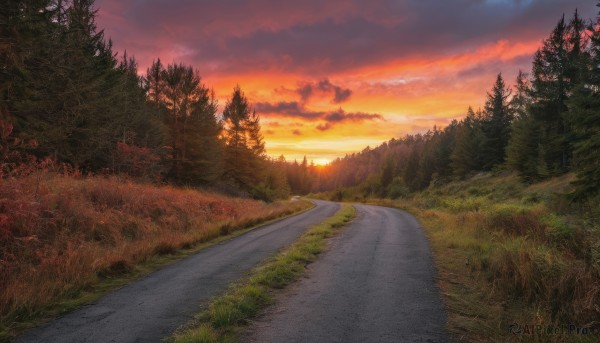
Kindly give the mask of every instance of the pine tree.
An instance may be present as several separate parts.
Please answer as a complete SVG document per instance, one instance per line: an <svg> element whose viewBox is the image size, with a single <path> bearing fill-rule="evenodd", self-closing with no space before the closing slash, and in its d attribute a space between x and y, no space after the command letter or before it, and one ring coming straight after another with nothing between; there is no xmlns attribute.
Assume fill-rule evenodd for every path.
<svg viewBox="0 0 600 343"><path fill-rule="evenodd" d="M509 168L517 171L526 181L531 181L539 177L537 163L540 162L545 166L545 162L541 157L539 150L539 128L537 122L528 116L523 116L515 120L511 127L511 136L506 149L506 163Z"/></svg>
<svg viewBox="0 0 600 343"><path fill-rule="evenodd" d="M600 156L598 152L600 148L600 13L594 25L589 28L592 32L589 53L589 60L585 69L586 73L581 74L582 80L569 102L569 113L574 135L574 169L577 173L575 198L583 199L600 193ZM600 1L597 6L600 7Z"/></svg>
<svg viewBox="0 0 600 343"><path fill-rule="evenodd" d="M514 120L518 120L524 118L528 116L528 109L532 102L530 92L531 94L531 85L527 74L519 70L519 71L514 88L515 88L515 92L509 103L509 109L512 116Z"/></svg>
<svg viewBox="0 0 600 343"><path fill-rule="evenodd" d="M156 61L153 61L152 65L147 70L146 75L145 82L147 89L148 96L148 100L156 106L154 107L160 108L162 101L162 95L164 84L163 76L164 68L159 57Z"/></svg>
<svg viewBox="0 0 600 343"><path fill-rule="evenodd" d="M185 157L182 161L182 165L181 178L184 183L195 185L205 185L213 183L221 177L222 167L222 163L223 143L219 137L222 129L221 123L216 118L217 107L217 102L215 98L214 91L207 92L203 88L199 96L198 100L191 104L192 108L185 130Z"/></svg>
<svg viewBox="0 0 600 343"><path fill-rule="evenodd" d="M162 94L159 99L160 106L164 107L166 112L165 123L168 128L171 147L171 160L172 166L169 174L174 180L196 184L210 181L214 179L220 166L216 156L220 150L218 139L220 128L215 116L217 107L214 96L202 82L199 73L190 66L186 66L182 64L170 64L160 73ZM201 166L210 166L202 171Z"/></svg>
<svg viewBox="0 0 600 343"><path fill-rule="evenodd" d="M536 53L533 64L532 98L533 102L530 108L530 112L539 129L539 140L538 159L545 162L550 176L568 171L572 155L570 121L568 114L566 102L579 81L585 44L582 32L582 23L576 11L574 16L568 26L563 15L548 39L544 41L543 47ZM541 175L532 175L536 177Z"/></svg>
<svg viewBox="0 0 600 343"><path fill-rule="evenodd" d="M250 117L251 110L247 99L238 85L233 89L232 98L228 100L223 111L224 127L224 131L226 135L226 141L224 177L242 187L247 189L251 188L253 178L252 154L248 144L247 126L246 125Z"/></svg>
<svg viewBox="0 0 600 343"><path fill-rule="evenodd" d="M456 135L454 148L450 156L453 175L459 178L463 178L471 172L481 170L482 166L482 148L485 137L483 133L481 115L476 114L470 106L467 111L467 115L458 125L455 135Z"/></svg>
<svg viewBox="0 0 600 343"><path fill-rule="evenodd" d="M495 166L502 164L505 158L505 149L510 136L510 125L512 120L512 116L508 104L508 99L511 93L505 84L501 74L498 74L497 78L492 90L488 95L484 111L485 117L483 128L485 138L483 150L485 158L483 168L488 170Z"/></svg>
<svg viewBox="0 0 600 343"><path fill-rule="evenodd" d="M526 74L520 70L516 80L515 89L515 93L509 104L510 109L515 118L511 126L511 135L506 150L506 163L509 168L515 170L524 178L529 181L538 177L538 162L540 158L538 150L539 146L539 129L538 124L529 113L529 109L532 104L531 89L531 84Z"/></svg>

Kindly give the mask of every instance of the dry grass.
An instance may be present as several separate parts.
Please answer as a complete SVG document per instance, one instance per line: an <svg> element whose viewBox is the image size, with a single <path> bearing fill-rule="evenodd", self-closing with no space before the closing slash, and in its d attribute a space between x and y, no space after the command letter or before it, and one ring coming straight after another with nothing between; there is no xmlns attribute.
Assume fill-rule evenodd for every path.
<svg viewBox="0 0 600 343"><path fill-rule="evenodd" d="M44 315L64 299L77 298L82 292L105 279L127 274L137 266L159 256L172 253L249 226L301 210L307 206L302 202L279 202L268 204L247 199L234 198L188 189L180 189L167 186L159 187L100 177L81 178L43 173L37 173L21 178L0 180L0 292L0 338L7 335L22 323Z"/></svg>

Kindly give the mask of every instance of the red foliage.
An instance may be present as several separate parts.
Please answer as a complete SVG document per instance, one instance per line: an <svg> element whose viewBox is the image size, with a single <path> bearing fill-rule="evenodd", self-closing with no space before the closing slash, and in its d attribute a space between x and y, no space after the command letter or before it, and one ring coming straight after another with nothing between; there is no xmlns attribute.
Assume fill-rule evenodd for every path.
<svg viewBox="0 0 600 343"><path fill-rule="evenodd" d="M117 161L118 165L116 166L118 171L127 173L129 175L134 177L145 178L152 180L159 180L162 172L161 163L161 157L154 151L148 148L131 145L121 142L117 143L117 153L118 151Z"/></svg>

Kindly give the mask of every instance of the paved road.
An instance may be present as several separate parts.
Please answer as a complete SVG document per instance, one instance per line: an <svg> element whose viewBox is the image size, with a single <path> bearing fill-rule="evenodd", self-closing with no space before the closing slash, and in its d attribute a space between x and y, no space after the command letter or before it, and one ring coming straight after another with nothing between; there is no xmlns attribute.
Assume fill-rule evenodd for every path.
<svg viewBox="0 0 600 343"><path fill-rule="evenodd" d="M225 290L230 283L237 280L259 262L292 242L309 227L333 215L339 208L339 204L315 200L317 206L309 211L304 213L255 230L205 250L147 276L100 299L95 303L64 316L43 327L33 330L18 338L17 342L159 342L162 338L171 334L180 325L192 318L202 304L212 297Z"/></svg>
<svg viewBox="0 0 600 343"><path fill-rule="evenodd" d="M257 321L241 340L248 342L362 342L447 342L445 329L446 317L435 279L435 272L427 241L416 219L408 213L398 210L374 206L356 205L358 216L341 235L334 239L329 250L311 266L307 276L289 290L267 315Z"/></svg>

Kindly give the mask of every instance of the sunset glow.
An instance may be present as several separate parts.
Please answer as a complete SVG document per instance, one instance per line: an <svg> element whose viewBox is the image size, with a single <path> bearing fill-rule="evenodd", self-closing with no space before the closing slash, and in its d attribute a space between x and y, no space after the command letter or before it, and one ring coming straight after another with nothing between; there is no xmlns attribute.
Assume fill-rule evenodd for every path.
<svg viewBox="0 0 600 343"><path fill-rule="evenodd" d="M292 2L263 0L240 3L227 1L217 2L180 0L136 1L99 0L96 5L99 9L98 26L113 40L116 50L136 56L142 74L157 56L167 63L174 61L190 64L197 68L208 86L214 88L222 108L235 85L239 84L260 115L268 154L274 157L284 154L287 160L301 160L305 156L319 166L334 159L402 135L425 132L435 125L444 127L453 119L463 117L469 105L475 108L483 106L487 92L500 72L511 85L519 70L530 71L533 54L564 12L568 17L576 6L583 17L592 17L596 10L593 2L586 0L490 0L425 1L413 0L355 2L341 1L315 1Z"/></svg>

